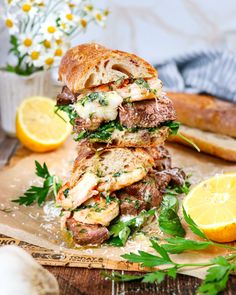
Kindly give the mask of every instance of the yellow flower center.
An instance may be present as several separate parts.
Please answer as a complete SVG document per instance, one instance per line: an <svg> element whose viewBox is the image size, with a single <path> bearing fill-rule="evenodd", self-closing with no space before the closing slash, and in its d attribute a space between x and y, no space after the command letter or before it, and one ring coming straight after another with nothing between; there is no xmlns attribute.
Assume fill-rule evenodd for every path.
<svg viewBox="0 0 236 295"><path fill-rule="evenodd" d="M45 60L45 64L49 66L53 64L54 60L54 58L50 57Z"/></svg>
<svg viewBox="0 0 236 295"><path fill-rule="evenodd" d="M64 31L66 28L66 24L64 23L62 23L61 26Z"/></svg>
<svg viewBox="0 0 236 295"><path fill-rule="evenodd" d="M33 51L31 54L31 59L33 60L37 60L39 57L39 52L37 51Z"/></svg>
<svg viewBox="0 0 236 295"><path fill-rule="evenodd" d="M55 33L56 29L54 26L49 26L47 29L48 33L52 33L51 34Z"/></svg>
<svg viewBox="0 0 236 295"><path fill-rule="evenodd" d="M86 5L85 8L87 11L92 11L93 9L93 5Z"/></svg>
<svg viewBox="0 0 236 295"><path fill-rule="evenodd" d="M51 44L50 41L46 40L44 40L43 44L45 48L51 48Z"/></svg>
<svg viewBox="0 0 236 295"><path fill-rule="evenodd" d="M55 51L55 56L62 56L63 51L62 50L61 48L57 48Z"/></svg>
<svg viewBox="0 0 236 295"><path fill-rule="evenodd" d="M30 47L32 44L32 40L28 38L26 38L23 42L23 43L26 47Z"/></svg>
<svg viewBox="0 0 236 295"><path fill-rule="evenodd" d="M98 21L102 21L102 15L98 13L96 14L96 18Z"/></svg>
<svg viewBox="0 0 236 295"><path fill-rule="evenodd" d="M58 39L55 41L57 45L61 45L62 44L62 40L60 39Z"/></svg>
<svg viewBox="0 0 236 295"><path fill-rule="evenodd" d="M87 21L85 19L81 19L80 22L82 27L85 28L87 25Z"/></svg>
<svg viewBox="0 0 236 295"><path fill-rule="evenodd" d="M31 9L31 5L29 4L23 4L22 6L22 10L25 12L29 12Z"/></svg>
<svg viewBox="0 0 236 295"><path fill-rule="evenodd" d="M13 23L12 20L8 19L6 19L5 23L8 28L12 28L13 27Z"/></svg>
<svg viewBox="0 0 236 295"><path fill-rule="evenodd" d="M107 8L105 11L104 9L104 16L108 16L110 12Z"/></svg>
<svg viewBox="0 0 236 295"><path fill-rule="evenodd" d="M76 5L72 3L69 3L69 7L72 8L74 8Z"/></svg>
<svg viewBox="0 0 236 295"><path fill-rule="evenodd" d="M73 19L73 15L71 14L67 14L66 17L68 20L72 21Z"/></svg>

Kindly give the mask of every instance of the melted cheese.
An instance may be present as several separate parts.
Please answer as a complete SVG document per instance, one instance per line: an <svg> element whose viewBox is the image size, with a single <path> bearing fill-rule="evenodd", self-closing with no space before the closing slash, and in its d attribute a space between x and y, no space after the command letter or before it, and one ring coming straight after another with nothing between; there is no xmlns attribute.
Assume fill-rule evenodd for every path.
<svg viewBox="0 0 236 295"><path fill-rule="evenodd" d="M74 106L76 111L81 118L86 119L90 119L91 117L92 116L103 119L107 121L115 120L118 114L118 106L122 103L123 99L120 95L118 95L116 91L111 91L109 92L103 92L103 93L105 100L105 104L101 104L98 99L92 101L88 100L84 103L82 105L81 100L77 102L75 106Z"/></svg>

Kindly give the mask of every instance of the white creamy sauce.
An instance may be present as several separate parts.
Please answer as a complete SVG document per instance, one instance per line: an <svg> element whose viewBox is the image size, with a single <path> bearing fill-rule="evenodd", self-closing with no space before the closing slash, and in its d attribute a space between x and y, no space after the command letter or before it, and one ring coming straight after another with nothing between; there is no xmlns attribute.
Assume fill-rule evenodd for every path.
<svg viewBox="0 0 236 295"><path fill-rule="evenodd" d="M116 93L118 92L114 91L109 91L111 92L103 92L102 94L104 97L103 103L100 102L98 98L92 101L88 99L88 100L83 103L80 102L83 101L83 98L74 106L76 111L81 118L86 119L90 119L92 116L103 119L106 121L115 120L118 114L118 108L120 104L121 104L123 100L121 96Z"/></svg>

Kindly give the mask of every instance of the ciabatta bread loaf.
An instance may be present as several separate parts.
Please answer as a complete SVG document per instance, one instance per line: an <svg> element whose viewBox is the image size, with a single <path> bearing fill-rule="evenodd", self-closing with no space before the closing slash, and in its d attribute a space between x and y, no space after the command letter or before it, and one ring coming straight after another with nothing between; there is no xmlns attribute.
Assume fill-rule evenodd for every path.
<svg viewBox="0 0 236 295"><path fill-rule="evenodd" d="M200 148L201 152L203 152L211 155L216 156L225 160L233 162L236 162L236 139L228 136L214 133L208 131L204 131L194 128L182 125L179 130L179 134L180 133L192 141ZM177 142L186 145L193 147L184 140L178 136L171 136L168 140Z"/></svg>
<svg viewBox="0 0 236 295"><path fill-rule="evenodd" d="M117 81L120 79L135 78L133 79L142 78L146 78L157 77L157 70L147 62L139 57L133 54L117 50L112 50L95 43L90 43L88 44L83 44L70 49L64 56L61 61L59 71L59 80L63 82L74 94L82 90L111 82Z"/></svg>
<svg viewBox="0 0 236 295"><path fill-rule="evenodd" d="M220 100L210 96L181 93L171 93L167 93L173 102L177 115L177 120L184 124L188 126L197 128L203 130L230 136L236 137L236 104L231 103Z"/></svg>

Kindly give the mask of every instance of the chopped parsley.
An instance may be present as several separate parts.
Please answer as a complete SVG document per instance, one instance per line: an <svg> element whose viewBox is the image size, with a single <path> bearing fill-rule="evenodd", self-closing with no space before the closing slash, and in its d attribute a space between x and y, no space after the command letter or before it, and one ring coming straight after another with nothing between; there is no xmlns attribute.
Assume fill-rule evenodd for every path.
<svg viewBox="0 0 236 295"><path fill-rule="evenodd" d="M78 118L78 115L76 111L72 105L59 105L61 106L56 106L55 109L55 114L57 114L64 122L65 120L58 112L59 110L63 111L68 114L70 124L73 125L75 124L75 119Z"/></svg>
<svg viewBox="0 0 236 295"><path fill-rule="evenodd" d="M65 198L67 198L69 193L69 188L65 189L63 192L63 196L64 194Z"/></svg>
<svg viewBox="0 0 236 295"><path fill-rule="evenodd" d="M84 138L87 138L97 142L100 142L108 140L111 136L115 129L122 131L125 128L117 121L111 121L109 122L104 124L95 131L91 132L85 131L80 132L75 140L78 141Z"/></svg>
<svg viewBox="0 0 236 295"><path fill-rule="evenodd" d="M100 105L105 106L109 105L108 104L108 100L107 97L106 92L93 92L89 94L84 97L80 100L79 99L79 103L83 106L88 102L98 101Z"/></svg>
<svg viewBox="0 0 236 295"><path fill-rule="evenodd" d="M138 86L139 86L146 89L151 92L155 94L156 94L157 90L156 92L156 89L151 89L149 85L145 79L141 78L137 79L134 81Z"/></svg>

